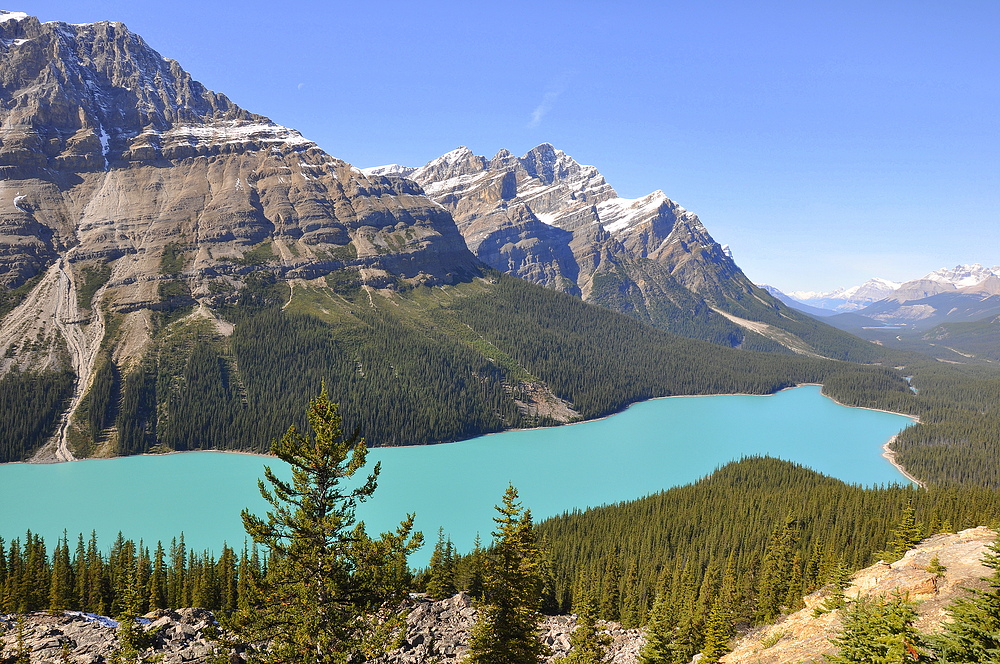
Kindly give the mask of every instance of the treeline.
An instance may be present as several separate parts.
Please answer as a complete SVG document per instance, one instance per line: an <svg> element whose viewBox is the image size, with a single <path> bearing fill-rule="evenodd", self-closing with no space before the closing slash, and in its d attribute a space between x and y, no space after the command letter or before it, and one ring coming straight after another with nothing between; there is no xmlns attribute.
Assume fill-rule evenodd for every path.
<svg viewBox="0 0 1000 664"><path fill-rule="evenodd" d="M225 614L241 607L240 600L249 601L253 594L248 585L266 573L266 564L256 549L236 551L224 544L218 558L206 551L198 552L187 549L182 535L165 548L160 542L153 548L119 536L107 552L102 550L93 534L87 540L80 534L74 543L63 536L49 552L42 536L28 532L23 539L16 538L7 543L0 537L0 613L21 613L46 610L79 610L105 615L120 615L128 610L142 613L159 608L202 607Z"/></svg>
<svg viewBox="0 0 1000 664"><path fill-rule="evenodd" d="M619 258L609 259L617 262L605 265L593 275L588 302L622 313L674 334L730 347L781 353L792 353L787 348L773 341L739 326L712 310L709 304L678 283L663 264L647 258L623 259ZM644 278L644 285L641 289L635 281L637 277Z"/></svg>
<svg viewBox="0 0 1000 664"><path fill-rule="evenodd" d="M456 300L453 308L461 321L492 342L532 374L544 380L558 396L571 402L584 418L599 417L620 410L630 403L654 397L684 394L738 393L767 394L798 383L819 382L839 367L838 363L792 355L741 351L669 334L617 313L587 305L572 296L544 291L514 278L500 278L488 290Z"/></svg>
<svg viewBox="0 0 1000 664"><path fill-rule="evenodd" d="M473 349L448 336L420 330L380 311L361 311L334 326L314 316L285 312L277 307L265 307L241 319L227 345L207 327L187 329L164 339L156 354L125 378L119 428L119 454L139 453L158 445L171 449L248 449L262 452L293 422L303 425L300 405L306 395L318 392L324 380L329 393L336 394L346 419L357 425L370 444L384 446L458 440L507 428L544 424L546 420L524 418L513 401L505 372Z"/></svg>
<svg viewBox="0 0 1000 664"><path fill-rule="evenodd" d="M72 393L74 378L73 372L68 369L56 372L12 372L0 378L0 462L24 460L54 433L61 412Z"/></svg>
<svg viewBox="0 0 1000 664"><path fill-rule="evenodd" d="M800 608L803 595L873 562L888 548L898 554L922 536L984 524L995 525L1000 519L1000 495L990 490L967 488L860 487L848 485L788 462L767 458L754 458L731 463L699 482L630 502L570 513L537 524L540 551L537 592L541 609L551 613L574 612L585 595L597 616L633 627L664 619L679 661L687 661L722 631L727 639L738 627L769 622L782 613ZM220 555L186 549L182 536L167 547L118 538L105 554L94 537L60 538L50 552L41 536L29 533L8 543L0 541L0 613L75 609L116 616L131 601L135 611L198 605L223 615L255 605L258 582L267 577L269 562L253 549L238 551L224 545ZM441 536L428 569L417 575L414 586L409 574L395 575L396 582L440 597L461 589L482 597L491 553L481 545L462 556ZM722 597L726 601L724 625L711 618Z"/></svg>

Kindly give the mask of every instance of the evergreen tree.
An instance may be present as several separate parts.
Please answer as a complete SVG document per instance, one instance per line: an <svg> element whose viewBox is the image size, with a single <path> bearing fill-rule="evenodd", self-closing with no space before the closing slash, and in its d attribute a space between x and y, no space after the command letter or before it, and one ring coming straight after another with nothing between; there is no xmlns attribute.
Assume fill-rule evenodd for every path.
<svg viewBox="0 0 1000 664"><path fill-rule="evenodd" d="M483 599L486 570L486 556L478 531L473 542L473 548L469 555L462 557L460 563L457 567L456 574L461 577L457 584L460 589L469 593L473 599L478 600Z"/></svg>
<svg viewBox="0 0 1000 664"><path fill-rule="evenodd" d="M135 558L119 558L119 562L124 565L124 569L118 571L123 578L120 586L122 595L115 597L115 603L121 606L121 611L116 618L118 625L116 632L117 646L109 653L108 660L109 664L139 664L155 661L155 657L144 657L140 654L152 646L155 638L153 634L145 632L137 623L136 618L141 606L140 585L137 576L137 564ZM131 547L123 547L127 554Z"/></svg>
<svg viewBox="0 0 1000 664"><path fill-rule="evenodd" d="M566 664L607 664L607 647L611 642L611 638L597 626L592 591L588 588L583 591L576 604L577 616L577 625L570 636L570 650L568 655L560 661Z"/></svg>
<svg viewBox="0 0 1000 664"><path fill-rule="evenodd" d="M844 591L850 584L851 575L849 570L846 565L842 560L838 560L830 570L830 579L831 591L829 595L820 606L814 608L813 615L817 617L823 613L843 608L846 604Z"/></svg>
<svg viewBox="0 0 1000 664"><path fill-rule="evenodd" d="M494 544L488 557L483 600L479 608L479 618L472 632L466 663L471 664L529 664L543 661L549 650L539 639L541 597L539 576L540 554L530 510L522 510L517 493L513 486L509 486L503 497L503 504L496 507L499 515L493 518L498 528L493 532Z"/></svg>
<svg viewBox="0 0 1000 664"><path fill-rule="evenodd" d="M438 539L436 543L429 562L429 578L427 584L427 593L430 598L436 600L442 600L452 596L456 592L455 581L455 571L454 550L450 539L445 539L443 528L439 528Z"/></svg>
<svg viewBox="0 0 1000 664"><path fill-rule="evenodd" d="M939 557L935 555L930 560L926 571L935 574L936 578L944 577L944 572L947 572L947 567L940 563Z"/></svg>
<svg viewBox="0 0 1000 664"><path fill-rule="evenodd" d="M913 604L904 596L895 594L886 599L862 598L853 603L844 616L842 630L839 636L831 640L838 648L838 654L827 659L837 664L904 664L929 661L922 651L923 636L912 626L917 615Z"/></svg>
<svg viewBox="0 0 1000 664"><path fill-rule="evenodd" d="M674 639L674 629L676 622L671 610L669 598L666 592L660 592L656 598L647 623L645 633L646 641L640 652L639 664L672 664L677 661Z"/></svg>
<svg viewBox="0 0 1000 664"><path fill-rule="evenodd" d="M250 643L267 645L247 652L253 662L363 662L377 655L386 648L388 635L376 629L374 612L389 600L398 600L406 588L382 586L387 576L374 571L382 566L393 569L423 542L419 533L412 533L412 515L402 523L396 533L383 535L378 541L364 536L363 524L355 523L355 507L375 493L380 464L376 464L364 483L349 489L341 485L365 467L367 447L358 434L344 435L337 405L330 402L324 388L319 396L310 401L307 413L313 435L301 435L294 425L270 448L273 454L291 466L292 482L284 481L266 465L264 471L270 489L260 480L259 491L272 507L265 520L244 509L242 516L245 528L255 542L266 547L271 554L267 574L259 581L262 605L239 613L235 622L239 634Z"/></svg>
<svg viewBox="0 0 1000 664"><path fill-rule="evenodd" d="M887 563L892 563L899 559L911 548L923 538L923 531L922 524L917 523L915 517L915 509L911 501L904 509L900 524L894 529L885 549L877 553L876 556Z"/></svg>
<svg viewBox="0 0 1000 664"><path fill-rule="evenodd" d="M642 604L639 592L639 579L638 566L636 560L631 560L623 581L623 590L621 603L620 622L624 628L634 628L640 625L646 609Z"/></svg>
<svg viewBox="0 0 1000 664"><path fill-rule="evenodd" d="M64 530L63 537L57 545L53 553L53 558L51 580L49 591L49 611L58 612L72 608L77 605L74 595L74 585L67 536Z"/></svg>
<svg viewBox="0 0 1000 664"><path fill-rule="evenodd" d="M950 620L943 625L944 631L928 638L940 661L949 663L1000 662L1000 538L989 546L982 561L983 565L995 571L986 580L988 585L987 589L972 589L970 596L955 601L948 609Z"/></svg>
<svg viewBox="0 0 1000 664"><path fill-rule="evenodd" d="M757 590L757 601L756 620L760 623L772 622L780 613L788 594L798 535L797 523L795 519L789 516L775 530L768 545L762 565Z"/></svg>
<svg viewBox="0 0 1000 664"><path fill-rule="evenodd" d="M733 612L736 602L736 570L734 557L730 556L723 574L719 589L713 600L704 629L704 640L701 651L705 664L714 664L729 650L728 643L734 634L733 623Z"/></svg>
<svg viewBox="0 0 1000 664"><path fill-rule="evenodd" d="M148 581L148 606L152 609L160 609L167 608L167 572L165 562L165 552L161 542L158 541L152 564L152 569L150 577Z"/></svg>

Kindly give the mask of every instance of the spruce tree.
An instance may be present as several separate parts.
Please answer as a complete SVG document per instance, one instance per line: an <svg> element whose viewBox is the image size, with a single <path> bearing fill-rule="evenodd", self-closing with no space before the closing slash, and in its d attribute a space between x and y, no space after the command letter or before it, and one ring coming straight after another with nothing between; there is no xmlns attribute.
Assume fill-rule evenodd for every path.
<svg viewBox="0 0 1000 664"><path fill-rule="evenodd" d="M478 600L483 598L486 570L486 554L483 548L480 535L477 533L474 540L472 552L461 558L461 564L456 567L456 584L459 589L469 593L473 599Z"/></svg>
<svg viewBox="0 0 1000 664"><path fill-rule="evenodd" d="M148 581L148 606L152 609L160 609L167 608L167 573L165 565L165 552L163 548L162 543L158 542L152 565L152 572Z"/></svg>
<svg viewBox="0 0 1000 664"><path fill-rule="evenodd" d="M772 622L780 613L788 594L798 536L798 525L796 520L789 516L774 531L768 545L762 564L757 590L757 606L755 618L758 623Z"/></svg>
<svg viewBox="0 0 1000 664"><path fill-rule="evenodd" d="M714 664L729 650L728 643L734 635L733 620L733 612L736 605L736 566L734 557L730 556L723 574L719 589L714 598L704 629L704 640L701 651L705 664Z"/></svg>
<svg viewBox="0 0 1000 664"><path fill-rule="evenodd" d="M250 661L273 662L352 663L366 661L384 652L390 635L377 627L383 621L374 613L388 602L399 600L407 588L394 586L407 555L423 543L421 535L412 531L412 514L395 531L375 540L365 535L363 523L355 522L356 505L371 498L376 488L380 465L376 464L364 482L344 487L366 465L367 447L357 432L345 436L337 404L331 403L324 388L320 395L310 401L307 413L312 435L301 435L294 425L270 447L272 453L291 467L292 481L286 481L265 465L264 474L270 489L260 480L259 491L272 508L265 520L246 510L242 513L245 528L255 543L266 547L270 555L267 572L259 582L262 604L238 613L234 624L239 634L250 643L264 645L248 651Z"/></svg>
<svg viewBox="0 0 1000 664"><path fill-rule="evenodd" d="M75 607L77 603L74 596L74 580L72 576L72 570L66 532L57 545L53 553L51 581L49 589L49 611L58 612Z"/></svg>
<svg viewBox="0 0 1000 664"><path fill-rule="evenodd" d="M948 609L950 620L943 625L943 633L928 638L940 661L949 663L1000 662L1000 537L988 547L982 560L983 565L995 571L986 580L988 585L987 589L972 589L969 597L956 600Z"/></svg>
<svg viewBox="0 0 1000 664"><path fill-rule="evenodd" d="M916 522L914 505L910 502L904 509L900 524L894 529L884 550L876 553L876 557L888 563L896 562L911 548L923 538L923 529L922 524Z"/></svg>
<svg viewBox="0 0 1000 664"><path fill-rule="evenodd" d="M677 660L674 639L674 629L676 622L670 604L667 592L659 592L654 603L645 630L646 641L640 652L639 664L672 664Z"/></svg>
<svg viewBox="0 0 1000 664"><path fill-rule="evenodd" d="M495 507L499 514L493 518L498 527L493 531L494 545L488 556L483 600L479 606L479 617L471 635L466 662L470 664L530 664L543 661L549 652L539 639L541 597L539 576L540 554L530 510L522 510L517 493L513 486L509 486L503 497L503 505Z"/></svg>
<svg viewBox="0 0 1000 664"><path fill-rule="evenodd" d="M845 596L844 592L850 584L851 574L847 566L843 561L838 559L829 572L831 591L829 595L822 604L813 609L813 614L815 618L823 613L843 608L846 604Z"/></svg>
<svg viewBox="0 0 1000 664"><path fill-rule="evenodd" d="M929 661L923 649L923 636L912 626L917 616L913 603L903 596L895 594L886 599L863 598L854 602L844 615L841 634L830 641L838 647L838 654L827 658L836 664L904 664Z"/></svg>
<svg viewBox="0 0 1000 664"><path fill-rule="evenodd" d="M435 600L442 600L452 596L456 592L455 583L455 570L454 551L450 539L446 540L443 528L439 528L438 539L436 543L429 562L429 578L427 584L427 596Z"/></svg>
<svg viewBox="0 0 1000 664"><path fill-rule="evenodd" d="M607 648L612 639L597 625L591 588L585 588L576 603L577 625L570 636L570 650L567 656L559 661L565 664L607 664Z"/></svg>
<svg viewBox="0 0 1000 664"><path fill-rule="evenodd" d="M947 571L947 567L940 563L939 557L935 555L931 559L926 569L929 573L933 573L938 578L943 577L945 572Z"/></svg>

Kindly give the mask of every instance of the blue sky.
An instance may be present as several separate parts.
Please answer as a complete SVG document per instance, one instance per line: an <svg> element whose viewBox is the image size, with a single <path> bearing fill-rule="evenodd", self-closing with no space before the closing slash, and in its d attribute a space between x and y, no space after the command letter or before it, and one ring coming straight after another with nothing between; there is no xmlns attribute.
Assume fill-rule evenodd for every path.
<svg viewBox="0 0 1000 664"><path fill-rule="evenodd" d="M332 154L361 167L397 162L417 166L462 144L488 157L503 147L519 154L547 141L584 163L596 165L622 196L636 197L657 189L698 214L718 242L731 244L736 260L752 279L788 290L823 290L859 283L872 276L903 280L958 263L1000 264L1000 38L1000 3L994 1L680 2L432 2L298 2L285 7L263 2L77 2L41 0L10 9L65 22L123 21L163 55L178 60L195 78L246 108L297 129Z"/></svg>

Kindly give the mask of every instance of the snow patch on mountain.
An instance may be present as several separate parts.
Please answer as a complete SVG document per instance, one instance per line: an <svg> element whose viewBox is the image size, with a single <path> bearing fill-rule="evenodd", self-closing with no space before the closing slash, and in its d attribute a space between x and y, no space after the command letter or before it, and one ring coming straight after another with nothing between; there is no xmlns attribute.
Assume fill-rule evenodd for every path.
<svg viewBox="0 0 1000 664"><path fill-rule="evenodd" d="M1000 277L1000 266L985 267L978 263L967 265L959 265L953 268L941 268L926 275L921 279L945 283L954 284L957 288L964 288L978 285L991 277Z"/></svg>
<svg viewBox="0 0 1000 664"><path fill-rule="evenodd" d="M413 167L403 166L399 164L389 164L380 166L365 168L361 169L362 173L367 176L398 176L407 177L417 169Z"/></svg>
<svg viewBox="0 0 1000 664"><path fill-rule="evenodd" d="M20 21L29 18L28 14L21 12L15 12L3 10L0 10L0 23L11 21Z"/></svg>

